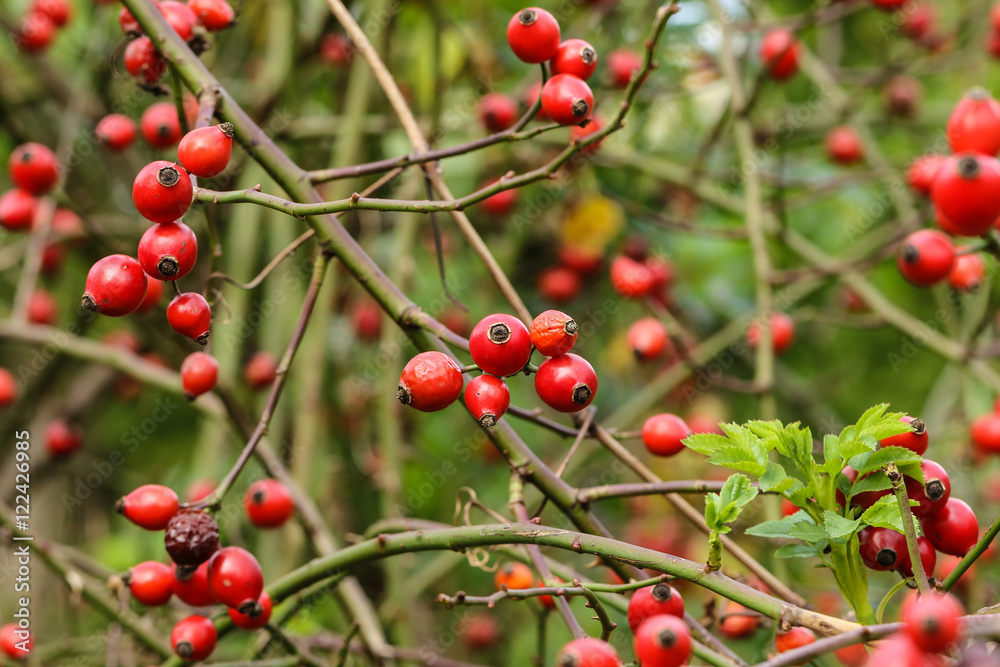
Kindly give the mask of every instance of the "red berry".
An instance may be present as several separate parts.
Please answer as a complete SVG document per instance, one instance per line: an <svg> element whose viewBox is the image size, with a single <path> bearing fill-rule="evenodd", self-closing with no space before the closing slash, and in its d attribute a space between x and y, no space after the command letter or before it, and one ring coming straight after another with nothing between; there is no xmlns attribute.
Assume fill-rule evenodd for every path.
<svg viewBox="0 0 1000 667"><path fill-rule="evenodd" d="M138 259L144 271L151 277L166 281L178 280L189 273L197 260L198 250L197 238L192 229L181 221L158 223L148 228L140 240L138 248Z"/></svg>
<svg viewBox="0 0 1000 667"><path fill-rule="evenodd" d="M474 614L463 618L462 631L463 638L468 646L474 650L487 648L496 644L500 637L501 631L498 623L491 614Z"/></svg>
<svg viewBox="0 0 1000 667"><path fill-rule="evenodd" d="M934 154L928 154L916 158L910 165L907 171L907 182L913 189L929 197L934 179L939 169L946 160L946 156Z"/></svg>
<svg viewBox="0 0 1000 667"><path fill-rule="evenodd" d="M133 597L140 603L148 607L153 607L165 605L172 598L173 572L169 565L155 561L146 561L136 565L122 578L128 586Z"/></svg>
<svg viewBox="0 0 1000 667"><path fill-rule="evenodd" d="M968 236L978 236L989 230L1000 216L1000 199L994 196L1000 188L1000 161L993 157L972 153L963 153L947 158L936 174L932 186L931 197L937 209L961 233Z"/></svg>
<svg viewBox="0 0 1000 667"><path fill-rule="evenodd" d="M871 0L873 6L884 11L893 11L903 6L909 0Z"/></svg>
<svg viewBox="0 0 1000 667"><path fill-rule="evenodd" d="M612 86L616 88L623 89L628 86L632 78L642 67L642 57L638 54L629 50L622 49L613 51L609 54L607 59L608 71L608 77Z"/></svg>
<svg viewBox="0 0 1000 667"><path fill-rule="evenodd" d="M198 23L198 18L194 11L185 3L174 0L162 0L160 4L161 11L165 19L184 41L188 41L192 38L195 25Z"/></svg>
<svg viewBox="0 0 1000 667"><path fill-rule="evenodd" d="M82 308L113 317L120 317L135 311L142 302L146 294L148 282L146 276L137 260L125 255L111 255L101 259L93 265L88 274L82 301Z"/></svg>
<svg viewBox="0 0 1000 667"><path fill-rule="evenodd" d="M507 562L497 570L494 579L495 585L498 591L505 588L509 590L519 590L533 587L535 583L535 578L530 568L525 564L518 562Z"/></svg>
<svg viewBox="0 0 1000 667"><path fill-rule="evenodd" d="M19 628L18 624L14 623L10 623L0 627L0 650L11 659L16 660L24 660L29 656L33 647L33 638L28 630Z"/></svg>
<svg viewBox="0 0 1000 667"><path fill-rule="evenodd" d="M845 125L836 127L829 131L825 139L825 145L828 155L833 162L844 165L849 165L862 161L864 156L861 140L854 128L850 126Z"/></svg>
<svg viewBox="0 0 1000 667"><path fill-rule="evenodd" d="M794 341L795 331L794 321L787 313L775 312L770 316L770 325L772 341L772 347L775 353L780 355L786 351ZM751 347L757 348L762 334L759 320L755 319L747 329L747 341Z"/></svg>
<svg viewBox="0 0 1000 667"><path fill-rule="evenodd" d="M487 94L480 100L477 111L480 121L487 131L494 133L503 131L513 126L518 119L519 111L517 103L511 96L498 92L492 92Z"/></svg>
<svg viewBox="0 0 1000 667"><path fill-rule="evenodd" d="M943 467L937 463L926 458L920 463L924 476L924 483L920 484L917 480L909 477L904 478L908 498L919 502L919 505L910 507L913 515L921 519L936 513L947 503L951 493L951 485L949 476Z"/></svg>
<svg viewBox="0 0 1000 667"><path fill-rule="evenodd" d="M49 46L55 36L57 27L47 15L37 12L27 13L18 32L14 36L16 43L21 50L31 53L42 51Z"/></svg>
<svg viewBox="0 0 1000 667"><path fill-rule="evenodd" d="M202 345L207 345L210 335L211 309L207 301L199 292L187 292L176 296L167 307L167 321L176 332L192 339Z"/></svg>
<svg viewBox="0 0 1000 667"><path fill-rule="evenodd" d="M1000 412L993 412L981 416L975 419L970 426L970 437L973 444L980 452L989 453L1000 454Z"/></svg>
<svg viewBox="0 0 1000 667"><path fill-rule="evenodd" d="M101 119L95 129L95 137L100 144L108 150L115 152L122 151L130 147L134 141L137 133L137 126L131 118L122 114L112 113Z"/></svg>
<svg viewBox="0 0 1000 667"><path fill-rule="evenodd" d="M934 31L937 26L937 12L935 6L928 2L908 6L903 22L900 26L900 30L909 38L919 41L928 36Z"/></svg>
<svg viewBox="0 0 1000 667"><path fill-rule="evenodd" d="M159 160L151 163L142 169L134 180L132 194L137 211L145 218L156 223L173 222L185 214L192 204L193 187L190 178L184 169L167 161Z"/></svg>
<svg viewBox="0 0 1000 667"><path fill-rule="evenodd" d="M47 291L41 288L37 288L31 293L27 304L26 317L29 322L42 325L50 325L54 324L58 317L58 305L53 296Z"/></svg>
<svg viewBox="0 0 1000 667"><path fill-rule="evenodd" d="M358 339L367 342L376 342L379 338L382 328L382 311L379 305L373 300L368 297L354 301L350 313L353 329Z"/></svg>
<svg viewBox="0 0 1000 667"><path fill-rule="evenodd" d="M243 502L245 511L250 521L259 528L274 528L279 527L288 521L295 512L295 504L292 496L283 483L273 479L261 479L250 485L244 495Z"/></svg>
<svg viewBox="0 0 1000 667"><path fill-rule="evenodd" d="M953 289L963 292L972 292L978 289L986 278L986 266L982 255L978 253L956 255L955 263L948 277L948 283Z"/></svg>
<svg viewBox="0 0 1000 667"><path fill-rule="evenodd" d="M63 243L55 242L47 242L44 246L42 250L41 264L40 268L42 273L47 276L54 276L60 272L65 261L66 252L66 248Z"/></svg>
<svg viewBox="0 0 1000 667"><path fill-rule="evenodd" d="M208 566L207 560L195 568L183 567L175 567L171 569L172 574L171 587L173 594L185 603L193 607L204 607L214 604L216 600L209 587L207 578Z"/></svg>
<svg viewBox="0 0 1000 667"><path fill-rule="evenodd" d="M641 298L650 292L654 286L654 275L645 264L625 256L618 256L613 261L610 267L610 277L612 286L616 292L626 298L637 299Z"/></svg>
<svg viewBox="0 0 1000 667"><path fill-rule="evenodd" d="M643 667L679 667L686 665L692 654L692 647L690 631L684 621L676 616L661 614L648 619L635 631L634 648L636 656Z"/></svg>
<svg viewBox="0 0 1000 667"><path fill-rule="evenodd" d="M725 613L720 622L719 628L723 635L731 639L737 639L746 637L755 633L758 626L758 618L745 607L733 601L730 601L726 604Z"/></svg>
<svg viewBox="0 0 1000 667"><path fill-rule="evenodd" d="M324 36L320 42L319 49L320 58L327 64L337 67L344 67L350 63L353 56L354 47L352 42L346 35L339 33L331 33Z"/></svg>
<svg viewBox="0 0 1000 667"><path fill-rule="evenodd" d="M578 125L589 117L593 107L593 94L589 86L580 78L570 74L557 74L551 78L544 84L541 95L543 109L552 121L564 125Z"/></svg>
<svg viewBox="0 0 1000 667"><path fill-rule="evenodd" d="M180 370L183 388L186 396L191 399L212 390L216 385L218 374L218 363L215 358L205 352L194 352L185 358Z"/></svg>
<svg viewBox="0 0 1000 667"><path fill-rule="evenodd" d="M556 658L555 667L621 667L622 663L615 649L608 643L599 639L587 637L572 640L562 647Z"/></svg>
<svg viewBox="0 0 1000 667"><path fill-rule="evenodd" d="M245 363L243 369L243 376L244 380L250 388L255 390L268 387L274 382L277 372L277 361L273 355L267 351L258 351L251 356Z"/></svg>
<svg viewBox="0 0 1000 667"><path fill-rule="evenodd" d="M510 395L506 384L503 379L492 375L483 374L470 381L465 391L465 403L467 408L484 428L491 428L506 412L510 403Z"/></svg>
<svg viewBox="0 0 1000 667"><path fill-rule="evenodd" d="M859 532L860 554L865 565L871 569L879 571L888 571L898 568L907 557L907 548L905 537L895 530L879 527L866 526Z"/></svg>
<svg viewBox="0 0 1000 667"><path fill-rule="evenodd" d="M424 412L432 412L441 410L447 407L457 399L463 388L463 380L460 368L452 358L441 352L432 351L418 354L407 363L402 372L397 390L397 399L404 404Z"/></svg>
<svg viewBox="0 0 1000 667"><path fill-rule="evenodd" d="M949 594L932 594L925 596L920 596L914 591L903 604L901 619L904 624L904 631L920 649L930 653L941 653L959 639L961 630L961 618L964 614L964 610L958 599Z"/></svg>
<svg viewBox="0 0 1000 667"><path fill-rule="evenodd" d="M691 435L691 431L683 419L675 415L667 413L663 413L652 416L645 421L642 430L642 437L643 443L649 452L658 456L672 456L684 450L683 439Z"/></svg>
<svg viewBox="0 0 1000 667"><path fill-rule="evenodd" d="M597 271L603 262L603 252L584 247L568 244L564 244L559 247L558 254L559 260L562 265L581 275L588 275Z"/></svg>
<svg viewBox="0 0 1000 667"><path fill-rule="evenodd" d="M977 87L969 91L960 101L951 114L947 126L947 137L953 153L973 152L993 156L1000 152L1000 104L985 89Z"/></svg>
<svg viewBox="0 0 1000 667"><path fill-rule="evenodd" d="M68 208L57 207L53 215L50 228L53 235L64 238L69 237L79 237L84 235L85 231L80 217L74 212Z"/></svg>
<svg viewBox="0 0 1000 667"><path fill-rule="evenodd" d="M579 327L575 321L567 314L557 310L547 310L538 315L533 321L529 333L531 343L541 354L549 357L564 354L570 351L575 344Z"/></svg>
<svg viewBox="0 0 1000 667"><path fill-rule="evenodd" d="M141 34L142 30L138 23L127 7L123 7L119 10L118 19L122 32L129 36L134 35ZM157 9L161 9L161 5L160 0L151 0Z"/></svg>
<svg viewBox="0 0 1000 667"><path fill-rule="evenodd" d="M572 353L549 358L540 365L535 377L535 390L539 397L550 407L560 412L569 413L577 412L587 407L594 400L598 387L598 380L593 368L584 358Z"/></svg>
<svg viewBox="0 0 1000 667"><path fill-rule="evenodd" d="M647 317L634 322L629 328L627 334L627 342L637 360L642 361L650 361L658 358L671 346L666 327L660 320L654 317Z"/></svg>
<svg viewBox="0 0 1000 667"><path fill-rule="evenodd" d="M62 419L54 419L46 426L44 434L44 441L47 450L52 457L65 457L73 454L81 448L83 441L83 431L78 425L68 423Z"/></svg>
<svg viewBox="0 0 1000 667"><path fill-rule="evenodd" d="M177 144L181 137L181 128L176 106L173 102L158 102L153 104L145 110L140 119L140 128L144 139L152 148L168 148Z"/></svg>
<svg viewBox="0 0 1000 667"><path fill-rule="evenodd" d="M945 279L950 273L953 267L955 258L955 249L950 239L940 231L924 229L911 234L902 242L897 255L897 265L902 276L912 284L923 287L931 286Z"/></svg>
<svg viewBox="0 0 1000 667"><path fill-rule="evenodd" d="M171 642L174 652L186 662L196 662L204 660L210 656L214 650L217 640L217 631L211 619L197 615L192 615L178 622L174 627L171 634Z"/></svg>
<svg viewBox="0 0 1000 667"><path fill-rule="evenodd" d="M539 293L546 299L556 304L562 304L570 302L579 294L583 284L579 274L575 270L560 266L544 270L538 277L536 286Z"/></svg>
<svg viewBox="0 0 1000 667"><path fill-rule="evenodd" d="M491 215L500 217L510 214L517 205L518 197L518 191L515 187L507 190L502 190L482 200L481 204L484 210ZM481 187L487 187L498 182L499 179L485 183Z"/></svg>
<svg viewBox="0 0 1000 667"><path fill-rule="evenodd" d="M531 354L531 341L529 331L522 322L512 315L497 313L483 318L473 329L469 337L471 359L484 372L501 377L511 376L521 371L529 361Z"/></svg>
<svg viewBox="0 0 1000 667"><path fill-rule="evenodd" d="M780 654L813 643L816 639L815 634L809 629L802 627L792 627L785 633L780 632L776 634L775 641L776 650ZM798 665L804 665L810 660L808 659L793 664Z"/></svg>
<svg viewBox="0 0 1000 667"><path fill-rule="evenodd" d="M937 553L933 545L927 537L921 535L917 540L919 553L921 561L925 574L929 577L933 575L937 560ZM905 562L901 565L899 570L904 577L909 578L914 577L914 574L911 559L907 558Z"/></svg>
<svg viewBox="0 0 1000 667"><path fill-rule="evenodd" d="M5 407L13 403L17 397L17 384L13 374L4 368L0 368L0 408Z"/></svg>
<svg viewBox="0 0 1000 667"><path fill-rule="evenodd" d="M72 8L68 0L34 0L29 11L36 14L42 14L48 17L54 25L61 27L67 24L72 15Z"/></svg>
<svg viewBox="0 0 1000 667"><path fill-rule="evenodd" d="M191 483L188 487L185 493L186 502L191 503L196 503L206 498L216 490L216 484L213 480L207 479L199 479Z"/></svg>
<svg viewBox="0 0 1000 667"><path fill-rule="evenodd" d="M177 495L172 489L164 486L151 484L139 487L119 500L116 505L116 511L124 516L133 523L147 530L156 531L165 529L173 516L179 511L179 501Z"/></svg>
<svg viewBox="0 0 1000 667"><path fill-rule="evenodd" d="M590 44L583 40L574 38L563 41L559 46L556 53L551 60L550 65L552 74L570 74L584 80L588 79L595 71L598 63L597 52Z"/></svg>
<svg viewBox="0 0 1000 667"><path fill-rule="evenodd" d="M157 279L147 276L147 282L148 284L145 298L136 310L137 313L146 312L156 307L159 303L164 290L164 282Z"/></svg>
<svg viewBox="0 0 1000 667"><path fill-rule="evenodd" d="M924 422L920 419L909 416L903 416L899 420L910 425L911 430L901 434L883 439L878 443L882 447L889 447L893 446L906 448L917 454L922 455L926 452L929 442L929 436Z"/></svg>
<svg viewBox="0 0 1000 667"><path fill-rule="evenodd" d="M0 224L6 229L12 231L22 231L31 229L37 209L38 201L35 196L25 190L15 189L7 192L0 196Z"/></svg>
<svg viewBox="0 0 1000 667"><path fill-rule="evenodd" d="M521 10L510 19L507 29L507 37L509 45L516 56L524 62L534 64L540 63L550 60L557 52L560 42L560 28L558 22L548 11L535 7L530 7Z"/></svg>
<svg viewBox="0 0 1000 667"><path fill-rule="evenodd" d="M905 633L897 633L880 642L877 647L870 655L868 665L875 667L941 667L942 663L934 656L929 655L915 645L910 637Z"/></svg>
<svg viewBox="0 0 1000 667"><path fill-rule="evenodd" d="M242 613L238 609L228 608L228 614L234 625L242 629L249 630L254 630L264 627L270 619L272 612L273 604L271 598L267 592L263 592L257 602L259 609L255 615Z"/></svg>
<svg viewBox="0 0 1000 667"><path fill-rule="evenodd" d="M223 172L230 162L234 129L232 124L227 122L216 126L195 129L186 134L181 140L178 147L178 155L180 163L184 166L187 171L196 176L206 178L213 177Z"/></svg>
<svg viewBox="0 0 1000 667"><path fill-rule="evenodd" d="M155 86L165 74L167 67L166 62L159 53L149 37L143 36L130 42L125 48L124 61L126 70L143 84L147 86Z"/></svg>
<svg viewBox="0 0 1000 667"><path fill-rule="evenodd" d="M760 45L760 58L772 79L779 81L788 80L798 72L798 62L801 46L791 31L784 29L774 29L765 34Z"/></svg>
<svg viewBox="0 0 1000 667"><path fill-rule="evenodd" d="M883 87L883 102L888 115L904 118L913 118L923 95L923 87L919 80L904 74L892 77Z"/></svg>
<svg viewBox="0 0 1000 667"><path fill-rule="evenodd" d="M943 506L935 513L925 518L921 522L924 534L931 542L937 550L949 555L964 556L977 543L979 536L979 528L977 519L975 514L968 504L958 498L950 497Z"/></svg>
<svg viewBox="0 0 1000 667"><path fill-rule="evenodd" d="M208 564L208 583L210 589L219 602L251 616L257 616L261 609L258 601L263 591L263 575L257 559L247 550L234 546L228 546L215 552Z"/></svg>
<svg viewBox="0 0 1000 667"><path fill-rule="evenodd" d="M570 128L571 143L580 144L588 140L591 135L596 133L603 129L603 123L601 119L596 116L592 116L588 121L580 125L575 125ZM588 155L595 154L604 142L603 138L582 148L581 152Z"/></svg>
<svg viewBox="0 0 1000 667"><path fill-rule="evenodd" d="M627 616L630 629L635 633L645 620L654 616L665 614L683 618L685 609L682 597L676 589L665 583L660 583L655 585L637 589L630 599L627 612Z"/></svg>
<svg viewBox="0 0 1000 667"><path fill-rule="evenodd" d="M11 179L16 186L33 194L42 194L48 191L57 183L60 173L60 166L54 153L44 145L32 141L18 146L11 154L8 163L8 170Z"/></svg>
<svg viewBox="0 0 1000 667"><path fill-rule="evenodd" d="M235 12L226 0L189 0L188 5L196 15L198 20L205 29L211 32L223 30L230 27L235 21Z"/></svg>
<svg viewBox="0 0 1000 667"><path fill-rule="evenodd" d="M524 100L526 105L530 110L539 100L541 93L543 82L539 81L534 81L525 93ZM540 108L534 118L539 121L547 121L549 120L543 109Z"/></svg>

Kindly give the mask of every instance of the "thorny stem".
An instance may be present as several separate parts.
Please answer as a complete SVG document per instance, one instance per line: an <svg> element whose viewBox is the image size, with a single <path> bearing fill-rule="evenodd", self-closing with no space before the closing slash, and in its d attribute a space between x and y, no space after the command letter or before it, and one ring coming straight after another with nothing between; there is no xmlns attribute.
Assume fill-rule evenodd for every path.
<svg viewBox="0 0 1000 667"><path fill-rule="evenodd" d="M903 525L912 570L921 595L927 595L930 591L930 587L920 554L918 541L913 517L902 474L894 463L890 463L882 468L892 484L892 488L898 503Z"/></svg>

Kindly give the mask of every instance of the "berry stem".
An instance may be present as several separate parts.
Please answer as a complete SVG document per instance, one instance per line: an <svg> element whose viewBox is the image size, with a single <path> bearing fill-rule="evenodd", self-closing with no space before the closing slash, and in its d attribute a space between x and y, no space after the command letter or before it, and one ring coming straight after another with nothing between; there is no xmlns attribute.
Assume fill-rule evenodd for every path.
<svg viewBox="0 0 1000 667"><path fill-rule="evenodd" d="M892 488L898 503L912 569L919 590L922 595L927 595L930 591L930 587L920 554L914 520L902 474L894 463L890 462L882 468L892 484Z"/></svg>

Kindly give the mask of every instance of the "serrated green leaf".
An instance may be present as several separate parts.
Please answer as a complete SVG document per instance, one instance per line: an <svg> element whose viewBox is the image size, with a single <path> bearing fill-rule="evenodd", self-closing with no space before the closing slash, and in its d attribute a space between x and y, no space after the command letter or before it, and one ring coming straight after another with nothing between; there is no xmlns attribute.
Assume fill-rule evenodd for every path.
<svg viewBox="0 0 1000 667"><path fill-rule="evenodd" d="M824 462L819 468L820 471L831 475L838 473L843 467L843 460L841 454L841 446L839 438L834 435L826 435L823 440L824 456Z"/></svg>
<svg viewBox="0 0 1000 667"><path fill-rule="evenodd" d="M733 442L725 436L714 433L700 433L691 435L684 439L684 445L688 448L705 455L712 455L718 448L730 446Z"/></svg>
<svg viewBox="0 0 1000 667"><path fill-rule="evenodd" d="M772 461L768 461L765 473L759 479L760 489L765 492L783 492L793 487L796 483L802 484L795 478L789 476L781 465Z"/></svg>
<svg viewBox="0 0 1000 667"><path fill-rule="evenodd" d="M790 533L792 527L799 523L811 523L811 520L806 512L800 510L792 515L776 521L766 521L751 527L746 530L746 534L760 537L771 538L786 538L791 536Z"/></svg>
<svg viewBox="0 0 1000 667"><path fill-rule="evenodd" d="M906 476L914 479L922 485L926 482L921 465L917 462L902 462L897 463L897 467L902 474Z"/></svg>
<svg viewBox="0 0 1000 667"><path fill-rule="evenodd" d="M739 474L733 474L726 480L721 491L720 496L724 504L734 504L737 508L741 508L754 499L759 492L745 475Z"/></svg>
<svg viewBox="0 0 1000 667"><path fill-rule="evenodd" d="M851 495L853 496L863 492L876 491L883 491L891 488L891 483L886 475L878 471L861 478L851 487Z"/></svg>
<svg viewBox="0 0 1000 667"><path fill-rule="evenodd" d="M854 468L859 471L859 476L872 471L877 470L889 462L897 463L897 465L907 463L915 463L919 465L921 457L913 451L903 447L897 447L893 446L880 449L872 454L865 462L863 466L859 468Z"/></svg>
<svg viewBox="0 0 1000 667"><path fill-rule="evenodd" d="M866 427L872 422L877 420L884 415L889 406L888 404L883 403L871 407L862 414L857 421L855 426L858 433L863 432Z"/></svg>
<svg viewBox="0 0 1000 667"><path fill-rule="evenodd" d="M784 428L780 421L776 420L765 421L761 420L751 420L746 423L746 428L760 438L764 439L777 436Z"/></svg>
<svg viewBox="0 0 1000 667"><path fill-rule="evenodd" d="M808 542L816 542L827 538L827 534L826 529L822 526L811 523L803 522L799 522L791 527L789 531L789 536L798 539Z"/></svg>
<svg viewBox="0 0 1000 667"><path fill-rule="evenodd" d="M877 442L870 439L857 439L852 437L849 441L841 439L841 455L843 460L850 461L859 455L864 454L869 454L877 448Z"/></svg>
<svg viewBox="0 0 1000 667"><path fill-rule="evenodd" d="M881 498L858 518L864 524L872 526L892 529L903 534L904 530L898 503L894 495L890 494Z"/></svg>
<svg viewBox="0 0 1000 667"><path fill-rule="evenodd" d="M835 483L837 488L845 497L851 494L852 482L842 473L838 473L835 479Z"/></svg>
<svg viewBox="0 0 1000 667"><path fill-rule="evenodd" d="M723 525L719 518L721 508L719 495L715 493L706 494L706 501L704 514L707 527L713 530L717 530Z"/></svg>
<svg viewBox="0 0 1000 667"><path fill-rule="evenodd" d="M801 558L814 557L818 555L818 551L817 547L811 544L786 544L781 546L774 552L774 556L778 558Z"/></svg>
<svg viewBox="0 0 1000 667"><path fill-rule="evenodd" d="M827 535L832 542L844 542L860 528L861 520L850 520L843 517L834 512L828 510L824 512L824 524Z"/></svg>

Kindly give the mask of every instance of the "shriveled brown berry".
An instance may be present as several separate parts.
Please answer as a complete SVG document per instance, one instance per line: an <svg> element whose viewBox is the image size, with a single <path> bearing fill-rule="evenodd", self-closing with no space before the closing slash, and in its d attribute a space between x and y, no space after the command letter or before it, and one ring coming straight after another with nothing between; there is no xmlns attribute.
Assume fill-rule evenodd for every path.
<svg viewBox="0 0 1000 667"><path fill-rule="evenodd" d="M165 546L172 560L180 566L196 567L210 558L219 548L219 530L216 522L205 510L195 509L182 509L172 518L166 527Z"/></svg>

